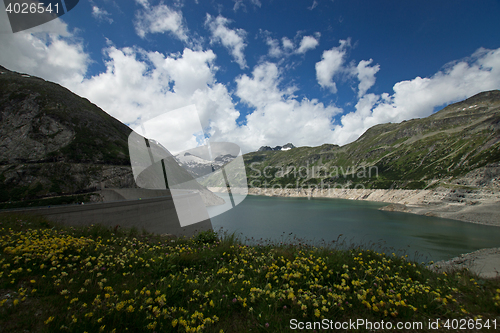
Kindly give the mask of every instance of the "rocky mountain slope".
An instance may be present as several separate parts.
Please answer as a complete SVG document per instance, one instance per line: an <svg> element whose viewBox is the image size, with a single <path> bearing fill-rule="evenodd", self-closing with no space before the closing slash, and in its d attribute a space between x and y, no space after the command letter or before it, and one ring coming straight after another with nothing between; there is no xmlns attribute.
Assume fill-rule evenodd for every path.
<svg viewBox="0 0 500 333"><path fill-rule="evenodd" d="M198 178L220 169L221 167L230 162L237 157L230 154L226 154L222 156L217 156L213 161L204 159L189 152L184 152L174 156L175 160L187 171L195 178Z"/></svg>
<svg viewBox="0 0 500 333"><path fill-rule="evenodd" d="M420 119L414 119L395 124L380 124L369 129L356 141L341 147L337 145L327 144L317 147L301 147L286 151L259 151L243 155L247 169L248 183L251 187L292 187L313 185L327 187L335 187L397 189L414 189L435 188L439 186L452 186L470 188L500 188L500 91L496 90L478 94L458 103L450 105L428 117Z"/></svg>
<svg viewBox="0 0 500 333"><path fill-rule="evenodd" d="M5 202L17 202L16 206L28 204L43 198L56 197L69 199L60 202L69 203L73 201L91 200L89 194L94 193L102 187L123 188L132 188L137 187L133 176L129 154L128 139L131 129L87 100L58 85L30 75L13 72L0 66L0 206L6 207ZM192 177L179 167L178 175ZM95 194L92 200L99 200L99 196ZM74 194L87 194L84 198Z"/></svg>
<svg viewBox="0 0 500 333"><path fill-rule="evenodd" d="M258 149L259 153L261 151L284 151L296 148L292 143L288 143L283 146L277 146L273 148L268 146L262 146Z"/></svg>
<svg viewBox="0 0 500 333"><path fill-rule="evenodd" d="M52 196L91 192L99 187L101 182L110 187L134 187L128 154L127 138L131 130L125 125L104 112L95 105L58 85L33 76L15 73L0 66L0 201L17 201Z"/></svg>

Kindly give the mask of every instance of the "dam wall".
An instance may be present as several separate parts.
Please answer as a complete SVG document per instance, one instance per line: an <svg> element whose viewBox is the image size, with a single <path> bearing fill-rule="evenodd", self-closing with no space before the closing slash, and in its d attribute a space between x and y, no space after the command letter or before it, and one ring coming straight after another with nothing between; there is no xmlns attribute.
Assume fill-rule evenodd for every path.
<svg viewBox="0 0 500 333"><path fill-rule="evenodd" d="M212 230L211 220L207 219L197 223L181 227L172 198L165 195L167 191L155 190L151 191L140 189L123 189L114 189L104 192L105 202L79 205L55 206L8 210L5 211L44 216L50 220L69 226L88 226L94 224L99 224L110 227L120 226L126 228L136 227L139 231L143 229L149 232L159 234L171 234L179 237L184 236L189 237L201 231ZM133 198L128 200L123 198Z"/></svg>
<svg viewBox="0 0 500 333"><path fill-rule="evenodd" d="M136 188L106 188L97 192L102 198L103 202L107 202L128 200L141 199L161 197L170 197L171 195L170 190L155 190Z"/></svg>

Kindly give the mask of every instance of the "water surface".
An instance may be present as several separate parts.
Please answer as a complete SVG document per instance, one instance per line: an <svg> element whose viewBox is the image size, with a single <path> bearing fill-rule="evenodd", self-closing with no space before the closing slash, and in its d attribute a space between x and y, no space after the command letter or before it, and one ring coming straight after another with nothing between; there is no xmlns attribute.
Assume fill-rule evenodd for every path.
<svg viewBox="0 0 500 333"><path fill-rule="evenodd" d="M338 199L317 199L250 196L233 209L212 218L212 224L215 231L221 228L230 232L241 233L243 237L257 239L261 238L281 241L285 239L292 240L293 236L287 236L291 233L310 242L318 243L322 240L329 242L338 239L340 234L346 242L364 246L376 243L372 248L383 246L385 252L402 251L418 261L443 260L483 248L500 247L500 227L487 226L447 219L405 213L381 211L377 209L387 204L383 203ZM212 210L222 209L219 207L208 207Z"/></svg>

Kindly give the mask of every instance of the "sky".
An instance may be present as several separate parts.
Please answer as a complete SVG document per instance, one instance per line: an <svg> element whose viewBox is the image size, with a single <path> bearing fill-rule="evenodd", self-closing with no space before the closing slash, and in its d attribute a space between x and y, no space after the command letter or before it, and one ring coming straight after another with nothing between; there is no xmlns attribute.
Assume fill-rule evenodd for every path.
<svg viewBox="0 0 500 333"><path fill-rule="evenodd" d="M194 141L186 138L190 121L175 122L175 117L168 117L168 112L190 106L195 107L204 136L212 142L230 142L238 144L244 153L257 150L261 146L278 146L290 142L297 146L317 146L326 143L344 145L355 140L370 127L380 123L395 122L428 116L445 106L487 90L500 89L500 0L387 1L335 0L282 1L278 0L164 0L81 0L72 10L59 18L28 30L12 33L6 13L0 12L0 64L10 70L37 76L58 83L95 104L133 129L148 121L160 129L165 121L165 135L175 139L168 148L175 154L204 142L196 133Z"/></svg>

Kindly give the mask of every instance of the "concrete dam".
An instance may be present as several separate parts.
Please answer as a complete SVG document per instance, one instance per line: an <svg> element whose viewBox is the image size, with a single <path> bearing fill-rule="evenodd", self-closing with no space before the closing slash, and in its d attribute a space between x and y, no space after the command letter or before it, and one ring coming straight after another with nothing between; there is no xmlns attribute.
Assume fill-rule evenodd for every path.
<svg viewBox="0 0 500 333"><path fill-rule="evenodd" d="M143 229L149 232L159 234L169 234L189 237L201 231L212 230L212 225L209 218L197 223L181 227L172 197L169 190L152 190L136 188L122 189L107 188L96 192L101 196L103 202L75 205L44 207L10 210L9 211L43 216L53 221L69 226L86 226L94 224L100 224L104 226L129 228L136 227L139 231ZM196 193L186 193L185 199L188 204L190 200L197 200L200 195Z"/></svg>

